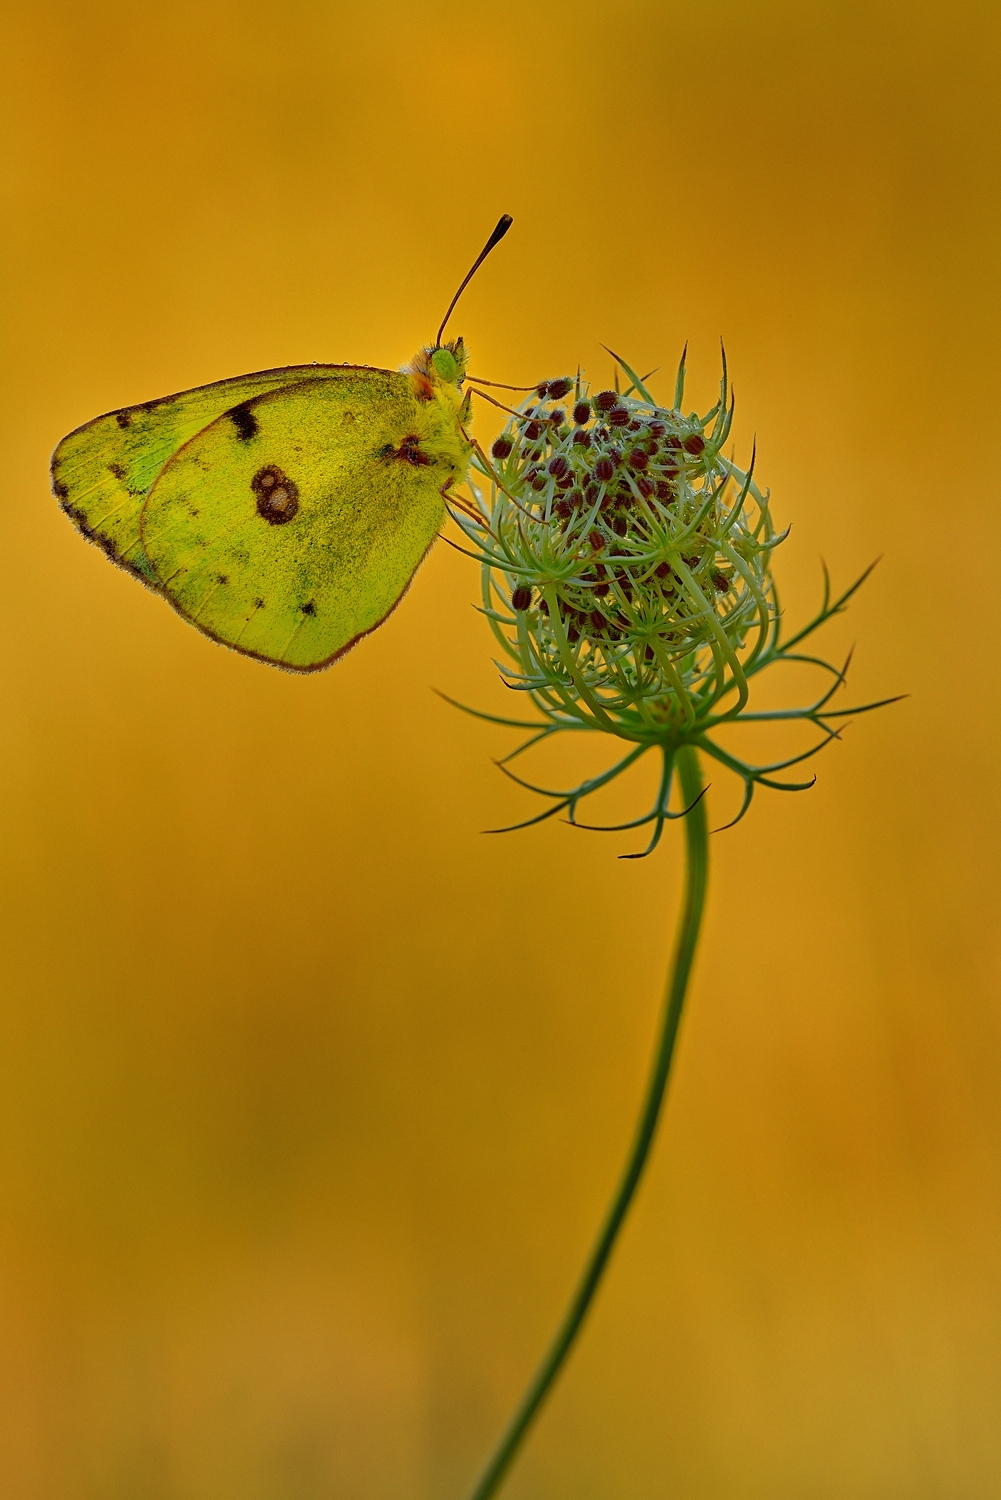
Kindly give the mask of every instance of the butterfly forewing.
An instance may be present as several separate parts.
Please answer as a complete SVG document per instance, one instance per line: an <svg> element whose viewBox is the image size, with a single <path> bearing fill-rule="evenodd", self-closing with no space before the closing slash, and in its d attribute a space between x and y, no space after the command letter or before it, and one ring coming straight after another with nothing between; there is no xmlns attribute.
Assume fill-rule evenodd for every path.
<svg viewBox="0 0 1001 1500"><path fill-rule="evenodd" d="M141 509L140 540L160 588L183 615L215 639L270 662L302 671L324 666L382 621L398 601L445 518L441 492L454 469L419 452L411 440L421 427L422 413L407 376L387 371L353 368L332 379L284 387L252 399L202 428L164 464Z"/></svg>
<svg viewBox="0 0 1001 1500"><path fill-rule="evenodd" d="M139 518L143 502L163 465L183 444L221 414L262 393L293 383L336 377L343 367L308 365L269 370L232 378L98 417L68 435L56 448L52 461L52 488L72 520L84 534L101 545L110 557L156 587L155 575L140 543Z"/></svg>

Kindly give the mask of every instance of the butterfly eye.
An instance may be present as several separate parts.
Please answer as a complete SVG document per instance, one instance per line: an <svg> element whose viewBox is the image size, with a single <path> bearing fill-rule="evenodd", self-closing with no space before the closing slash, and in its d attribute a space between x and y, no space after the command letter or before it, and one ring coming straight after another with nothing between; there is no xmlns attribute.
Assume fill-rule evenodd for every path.
<svg viewBox="0 0 1001 1500"><path fill-rule="evenodd" d="M431 362L436 372L440 378L446 381L455 381L458 376L458 364L453 355L449 350L442 348L436 348L431 355Z"/></svg>

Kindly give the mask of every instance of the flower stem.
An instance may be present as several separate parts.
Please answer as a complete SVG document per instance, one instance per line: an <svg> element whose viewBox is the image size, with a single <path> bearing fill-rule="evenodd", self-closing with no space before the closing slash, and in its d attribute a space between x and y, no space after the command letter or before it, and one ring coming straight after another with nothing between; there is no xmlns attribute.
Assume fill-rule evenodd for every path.
<svg viewBox="0 0 1001 1500"><path fill-rule="evenodd" d="M673 962L666 991L662 1027L639 1120L622 1177L572 1299L549 1350L529 1386L509 1426L469 1500L490 1500L496 1493L573 1346L598 1287L648 1159L666 1089L703 912L708 873L708 828L697 750L685 746L677 752L677 764L683 801L690 810L684 820L686 835L686 885Z"/></svg>

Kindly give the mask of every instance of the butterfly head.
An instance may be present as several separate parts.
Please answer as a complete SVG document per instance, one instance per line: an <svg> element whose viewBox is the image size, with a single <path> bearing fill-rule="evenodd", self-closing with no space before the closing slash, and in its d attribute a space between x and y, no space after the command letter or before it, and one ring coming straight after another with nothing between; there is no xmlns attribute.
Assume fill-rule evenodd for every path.
<svg viewBox="0 0 1001 1500"><path fill-rule="evenodd" d="M468 362L463 340L459 338L443 344L422 348L407 367L413 379L416 395L423 401L444 397L458 407L462 404L464 394L462 388Z"/></svg>
<svg viewBox="0 0 1001 1500"><path fill-rule="evenodd" d="M467 361L463 342L461 338L447 345L437 347L431 351L430 365L441 381L460 385L464 377Z"/></svg>

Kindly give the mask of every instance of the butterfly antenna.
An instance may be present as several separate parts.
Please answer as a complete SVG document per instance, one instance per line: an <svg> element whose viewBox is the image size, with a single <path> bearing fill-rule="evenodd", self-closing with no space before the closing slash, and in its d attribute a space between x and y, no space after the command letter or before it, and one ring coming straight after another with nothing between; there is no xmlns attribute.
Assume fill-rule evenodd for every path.
<svg viewBox="0 0 1001 1500"><path fill-rule="evenodd" d="M440 347L442 335L452 313L462 293L474 274L488 254L505 235L513 222L512 215L503 214L488 240L454 295L436 336L435 348Z"/></svg>

